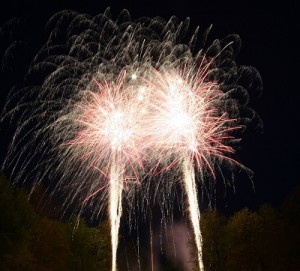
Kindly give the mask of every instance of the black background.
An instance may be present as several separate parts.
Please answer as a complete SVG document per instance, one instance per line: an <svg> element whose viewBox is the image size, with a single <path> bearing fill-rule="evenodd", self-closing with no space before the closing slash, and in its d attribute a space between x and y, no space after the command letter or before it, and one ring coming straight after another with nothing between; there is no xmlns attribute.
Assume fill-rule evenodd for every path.
<svg viewBox="0 0 300 271"><path fill-rule="evenodd" d="M299 9L296 5L296 1L271 1L267 4L262 1L241 1L237 3L226 1L219 3L215 1L194 1L190 0L182 1L123 1L119 3L115 1L91 1L87 0L77 1L20 1L12 0L7 2L1 1L0 6L0 24L13 17L21 17L34 26L37 32L26 32L21 35L30 35L33 41L32 52L45 40L44 31L45 24L52 14L60 10L67 9L75 10L93 15L104 12L107 5L111 7L112 16L116 17L123 8L128 9L133 20L143 16L160 16L166 19L173 15L177 16L180 20L191 17L191 30L198 26L204 29L213 23L213 28L210 35L210 39L220 38L233 33L239 34L242 40L242 48L237 60L238 64L255 66L260 73L264 84L263 93L260 98L254 97L251 101L251 107L259 114L263 121L264 127L263 133L250 133L242 144L242 149L240 155L241 161L255 172L253 180L255 187L255 193L252 189L251 183L243 178L236 180L236 194L228 197L224 202L225 206L219 206L235 210L246 206L254 208L263 203L271 203L277 207L298 183L299 179L298 169L300 168L299 149L299 135L298 131L299 121L300 94L299 83L300 78L298 64L300 62L298 37L300 33ZM0 88L2 107L10 85L9 80L20 80L23 67L19 67L19 75L14 75L9 78L0 78L2 86ZM1 134L2 141L8 135L2 127ZM26 60L29 56L19 56ZM0 150L2 157L4 150Z"/></svg>

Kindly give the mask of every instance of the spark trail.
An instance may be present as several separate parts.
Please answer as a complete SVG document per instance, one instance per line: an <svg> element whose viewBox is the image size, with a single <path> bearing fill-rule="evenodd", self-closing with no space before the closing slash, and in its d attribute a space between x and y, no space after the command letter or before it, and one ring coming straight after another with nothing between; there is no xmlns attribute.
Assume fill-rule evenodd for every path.
<svg viewBox="0 0 300 271"><path fill-rule="evenodd" d="M192 162L188 157L182 162L183 177L183 181L188 200L189 210L189 214L190 218L193 228L195 237L195 241L197 248L197 256L198 260L199 270L203 271L204 269L203 259L202 254L203 254L202 249L202 236L200 226L200 213L197 195L198 195L198 191L196 186L195 177L194 167Z"/></svg>
<svg viewBox="0 0 300 271"><path fill-rule="evenodd" d="M109 202L110 210L109 215L110 213L111 232L112 254L112 271L117 270L117 253L119 233L120 221L122 214L122 201L123 183L121 171L118 167L119 162L113 160L111 167L110 174L110 195Z"/></svg>

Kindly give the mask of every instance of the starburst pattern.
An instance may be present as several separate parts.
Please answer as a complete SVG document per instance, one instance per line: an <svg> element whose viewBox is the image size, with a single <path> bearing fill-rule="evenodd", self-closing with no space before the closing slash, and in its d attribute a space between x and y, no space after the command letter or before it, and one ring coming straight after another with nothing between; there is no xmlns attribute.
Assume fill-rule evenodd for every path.
<svg viewBox="0 0 300 271"><path fill-rule="evenodd" d="M238 67L234 59L239 49L239 36L233 35L215 41L209 46L197 48L198 27L188 38L189 18L179 23L174 16L168 22L161 18L142 18L132 22L128 11L122 11L116 21L112 19L108 8L104 13L94 16L67 11L60 12L54 15L47 24L48 38L31 63L22 87L12 89L2 113L2 123L8 119L17 124L2 169L17 181L33 180L36 184L53 180L53 192L63 191L65 195L65 207L69 208L78 201L81 213L88 207L97 217L108 204L113 251L112 270L117 268L118 235L123 208L124 198L129 207L128 214L136 207L143 209L135 200L136 195L141 195L147 204L154 198L164 208L170 202L166 199L172 195L170 187L175 186L173 178L158 178L175 171L180 173L188 204L188 210L198 250L199 269L204 270L202 259L202 240L200 228L200 213L198 201L198 188L194 174L199 174L202 182L208 175L216 179L216 171L224 161L232 165L243 166L232 158L234 151L232 143L237 140L236 134L255 114L247 105L249 98L247 90L249 85L260 90L260 76L252 67ZM151 183L155 178L164 189L151 196ZM12 50L11 45L5 53L4 60L9 58ZM204 45L210 28L201 34Z"/></svg>

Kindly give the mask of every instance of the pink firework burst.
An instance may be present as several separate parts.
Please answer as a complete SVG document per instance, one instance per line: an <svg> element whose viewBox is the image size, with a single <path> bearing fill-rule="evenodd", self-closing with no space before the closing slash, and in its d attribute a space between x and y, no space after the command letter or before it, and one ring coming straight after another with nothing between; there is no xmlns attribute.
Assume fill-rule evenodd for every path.
<svg viewBox="0 0 300 271"><path fill-rule="evenodd" d="M151 102L149 106L149 133L152 137L153 148L158 152L158 161L154 171L157 174L158 165L163 164L164 170L168 170L173 167L180 169L182 176L182 184L184 188L187 200L190 220L194 231L198 257L199 270L204 271L204 266L202 254L202 236L200 226L200 212L198 200L198 191L196 183L194 165L195 163L202 178L207 168L209 173L216 179L214 167L216 159L223 159L234 161L228 156L235 151L225 142L233 139L232 131L239 128L235 119L230 119L220 104L221 100L224 94L217 83L206 79L208 69L211 63L199 67L198 72L193 73L193 69L188 69L184 68L182 72L173 68L169 69L153 70L153 77L148 81L151 91Z"/></svg>
<svg viewBox="0 0 300 271"><path fill-rule="evenodd" d="M88 167L93 167L103 174L105 178L109 175L109 172L112 162L117 163L122 170L123 180L126 184L131 181L138 181L139 175L137 172L139 168L143 168L143 150L144 146L141 134L143 127L143 106L139 97L136 93L134 85L126 85L125 80L126 72L120 74L116 83L110 82L101 83L94 79L97 89L96 91L87 90L82 101L76 106L74 123L80 127L75 137L67 143L83 160L88 161ZM100 187L99 192L104 189ZM95 196L95 192L91 195ZM91 198L90 194L87 198Z"/></svg>
<svg viewBox="0 0 300 271"><path fill-rule="evenodd" d="M165 69L161 71L154 70L151 81L147 81L151 90L150 116L149 127L154 147L159 153L158 157L160 158L158 164L164 164L166 170L174 166L188 156L195 162L199 171L202 172L204 168L208 168L211 175L215 178L214 164L216 159L225 159L234 163L238 163L230 157L234 150L228 143L233 139L232 132L240 128L235 118L230 118L227 112L221 111L225 109L220 105L224 95L217 82L206 80L207 71L207 67L200 67L198 72L194 73L185 67L183 70L173 69Z"/></svg>

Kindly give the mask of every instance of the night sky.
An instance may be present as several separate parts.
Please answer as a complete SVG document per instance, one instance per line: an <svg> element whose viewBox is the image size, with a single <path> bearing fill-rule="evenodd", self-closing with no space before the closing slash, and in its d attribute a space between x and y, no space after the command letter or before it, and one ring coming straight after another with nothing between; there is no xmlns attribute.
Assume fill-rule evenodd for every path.
<svg viewBox="0 0 300 271"><path fill-rule="evenodd" d="M264 128L262 132L253 130L247 134L239 152L240 160L254 172L255 192L252 188L251 182L244 177L236 180L236 195L230 195L224 201L224 206L217 207L233 210L237 210L246 207L255 208L264 203L270 203L277 207L287 195L298 185L300 162L298 155L300 148L298 128L300 119L299 114L300 93L299 84L299 43L298 39L300 34L299 11L296 5L296 1L285 1L280 5L271 0L269 4L262 4L263 1L239 1L239 3L210 1L194 1L190 0L182 1L119 1L93 1L87 0L79 1L21 1L13 0L0 2L0 24L13 17L23 18L30 25L34 25L39 32L28 31L21 34L34 42L30 45L33 53L44 42L43 31L46 21L56 12L65 9L69 9L94 15L104 12L106 7L110 6L113 17L117 17L118 13L124 8L128 9L133 20L143 16L155 17L160 16L166 19L173 15L177 16L181 21L187 17L191 18L191 30L199 25L203 29L213 24L209 39L221 38L229 34L235 33L239 34L242 40L242 48L237 60L238 64L254 66L260 73L263 80L263 92L261 97L251 97L250 105L259 115L263 122ZM21 81L23 67L18 67L19 73L6 77L1 73L0 105L2 106L12 80ZM2 149L8 136L5 127L0 127ZM31 56L22 56L25 60ZM4 150L0 150L2 159Z"/></svg>

